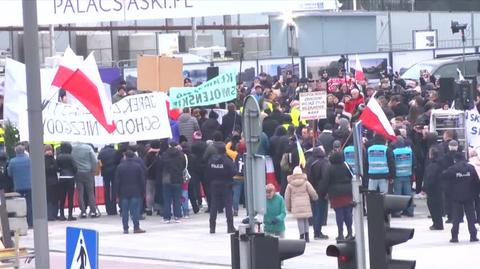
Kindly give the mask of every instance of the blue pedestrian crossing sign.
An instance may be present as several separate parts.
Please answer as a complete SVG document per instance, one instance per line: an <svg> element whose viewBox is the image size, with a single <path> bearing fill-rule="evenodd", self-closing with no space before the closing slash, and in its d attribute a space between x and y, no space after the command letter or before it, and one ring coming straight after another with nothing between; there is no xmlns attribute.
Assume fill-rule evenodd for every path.
<svg viewBox="0 0 480 269"><path fill-rule="evenodd" d="M74 227L66 227L66 269L98 269L98 232L94 230L78 228Z"/></svg>

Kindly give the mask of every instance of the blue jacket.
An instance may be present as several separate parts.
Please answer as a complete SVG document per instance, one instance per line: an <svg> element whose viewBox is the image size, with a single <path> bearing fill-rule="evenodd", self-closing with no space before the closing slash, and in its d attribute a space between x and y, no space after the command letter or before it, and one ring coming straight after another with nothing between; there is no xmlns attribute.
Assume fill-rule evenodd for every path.
<svg viewBox="0 0 480 269"><path fill-rule="evenodd" d="M11 159L7 169L9 175L13 178L14 184L14 190L17 191L31 190L31 165L30 158L25 154L17 154L17 156Z"/></svg>

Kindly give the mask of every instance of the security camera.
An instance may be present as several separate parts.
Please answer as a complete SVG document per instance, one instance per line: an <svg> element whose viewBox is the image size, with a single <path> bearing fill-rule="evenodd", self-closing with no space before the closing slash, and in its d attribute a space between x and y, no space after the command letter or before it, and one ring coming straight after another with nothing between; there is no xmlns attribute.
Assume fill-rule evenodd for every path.
<svg viewBox="0 0 480 269"><path fill-rule="evenodd" d="M468 24L464 23L466 24L460 24L460 23L456 21L452 21L451 24L451 29L453 34L456 33L458 33L460 31L464 31L467 27Z"/></svg>

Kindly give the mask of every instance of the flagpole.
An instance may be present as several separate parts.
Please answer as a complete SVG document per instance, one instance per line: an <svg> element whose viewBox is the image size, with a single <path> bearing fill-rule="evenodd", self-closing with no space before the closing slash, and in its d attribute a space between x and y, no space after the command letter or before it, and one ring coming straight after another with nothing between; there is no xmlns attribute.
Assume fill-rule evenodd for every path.
<svg viewBox="0 0 480 269"><path fill-rule="evenodd" d="M31 193L32 197L34 236L35 262L35 268L50 268L49 259L48 224L47 218L46 195L45 164L43 150L43 137L42 114L40 66L39 57L38 25L37 16L37 1L27 0L23 0L22 4L23 10L24 38L24 45L26 72L28 113L29 121L29 150L31 162L32 186Z"/></svg>

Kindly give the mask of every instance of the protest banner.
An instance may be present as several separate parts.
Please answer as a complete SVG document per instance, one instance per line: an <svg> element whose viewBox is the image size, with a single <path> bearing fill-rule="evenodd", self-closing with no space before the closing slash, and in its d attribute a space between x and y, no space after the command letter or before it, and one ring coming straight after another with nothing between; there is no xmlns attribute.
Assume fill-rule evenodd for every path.
<svg viewBox="0 0 480 269"><path fill-rule="evenodd" d="M179 108L203 106L216 104L226 102L234 99L237 97L236 82L236 72L231 71L221 74L197 87L171 87L169 92L170 96L171 108Z"/></svg>
<svg viewBox="0 0 480 269"><path fill-rule="evenodd" d="M116 128L114 132L110 134L106 131L85 107L74 105L55 102L50 102L43 112L44 141L61 141L80 142L96 144L105 144L157 139L168 138L172 136L165 103L167 96L163 93L150 93L128 96L112 105L113 118Z"/></svg>
<svg viewBox="0 0 480 269"><path fill-rule="evenodd" d="M310 120L323 119L327 118L326 112L327 108L327 96L325 91L320 91L318 92L310 92L300 93L300 99L299 97L300 107L300 120Z"/></svg>
<svg viewBox="0 0 480 269"><path fill-rule="evenodd" d="M471 110L467 111L466 112L466 126L467 134L466 132L468 143L470 148L474 148L480 147L480 114L476 107Z"/></svg>

